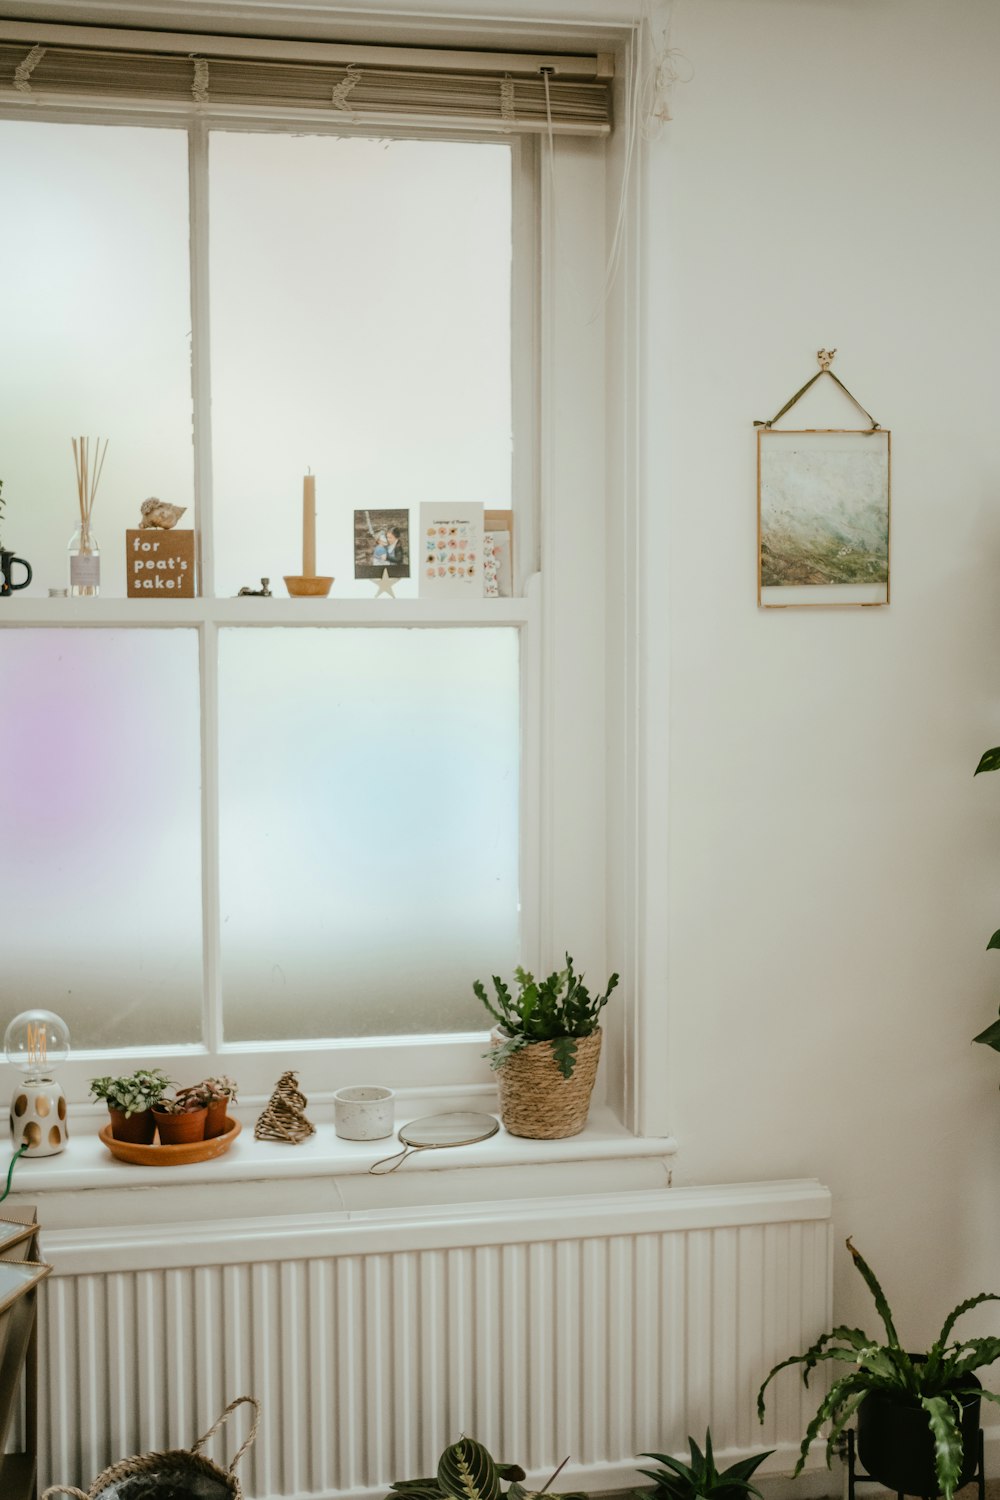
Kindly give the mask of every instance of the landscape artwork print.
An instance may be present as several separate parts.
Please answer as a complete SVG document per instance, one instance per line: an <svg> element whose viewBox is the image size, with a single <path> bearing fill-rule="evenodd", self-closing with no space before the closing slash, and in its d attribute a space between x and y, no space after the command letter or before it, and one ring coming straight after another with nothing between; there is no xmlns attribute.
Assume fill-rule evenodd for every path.
<svg viewBox="0 0 1000 1500"><path fill-rule="evenodd" d="M886 604L889 596L889 434L880 430L829 433L768 430L759 433L759 602L764 606L822 604Z"/></svg>

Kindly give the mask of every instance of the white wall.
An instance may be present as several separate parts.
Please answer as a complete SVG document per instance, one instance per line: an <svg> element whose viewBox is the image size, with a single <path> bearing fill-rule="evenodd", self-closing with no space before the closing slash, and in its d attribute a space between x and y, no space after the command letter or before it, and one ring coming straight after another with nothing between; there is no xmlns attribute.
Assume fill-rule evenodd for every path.
<svg viewBox="0 0 1000 1500"><path fill-rule="evenodd" d="M969 1039L997 1015L1000 958L983 950L1000 917L1000 777L972 779L980 751L1000 740L1000 475L997 362L1000 345L1000 5L986 0L678 0L673 35L695 73L673 96L674 119L648 153L646 184L647 326L646 448L649 519L651 716L669 705L669 891L660 893L669 923L670 1046L664 1062L685 1183L816 1174L833 1189L838 1240L850 1232L882 1277L909 1340L931 1338L952 1303L983 1288L1000 1291L1000 1058ZM879 611L758 612L755 596L754 418L769 418L815 369L817 347L837 346L836 371L893 437L892 606ZM837 1313L875 1329L871 1305L845 1251L838 1256ZM830 392L806 408L807 425L855 425L848 404Z"/></svg>

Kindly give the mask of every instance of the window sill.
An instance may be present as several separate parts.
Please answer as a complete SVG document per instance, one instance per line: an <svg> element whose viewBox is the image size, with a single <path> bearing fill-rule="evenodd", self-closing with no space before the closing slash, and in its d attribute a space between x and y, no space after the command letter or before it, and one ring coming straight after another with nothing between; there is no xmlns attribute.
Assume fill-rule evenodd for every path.
<svg viewBox="0 0 1000 1500"><path fill-rule="evenodd" d="M318 1122L315 1135L299 1146L253 1140L253 1118L243 1118L243 1131L225 1156L197 1165L159 1168L134 1166L112 1159L96 1134L75 1133L61 1155L17 1163L9 1204L36 1203L40 1224L52 1229L111 1223L167 1222L184 1218L231 1218L250 1212L261 1214L439 1204L668 1186L669 1160L677 1149L673 1138L639 1139L629 1134L607 1107L595 1106L586 1130L572 1138L554 1141L526 1140L501 1132L473 1146L415 1153L394 1173L372 1176L370 1165L402 1148L395 1137L365 1143L340 1140L331 1122Z"/></svg>

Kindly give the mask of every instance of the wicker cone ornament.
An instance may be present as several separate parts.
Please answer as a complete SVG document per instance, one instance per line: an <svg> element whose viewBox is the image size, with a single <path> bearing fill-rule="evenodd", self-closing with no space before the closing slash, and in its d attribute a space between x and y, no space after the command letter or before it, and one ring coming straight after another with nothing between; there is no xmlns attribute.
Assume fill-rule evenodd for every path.
<svg viewBox="0 0 1000 1500"><path fill-rule="evenodd" d="M298 1088L297 1074L293 1071L286 1071L281 1077L268 1103L255 1125L255 1139L300 1144L315 1132L315 1126L304 1116L308 1101Z"/></svg>
<svg viewBox="0 0 1000 1500"><path fill-rule="evenodd" d="M149 1453L122 1460L108 1468L96 1479L88 1492L66 1485L51 1486L44 1491L41 1500L53 1500L57 1496L72 1496L76 1500L243 1500L243 1492L235 1471L241 1459L255 1440L260 1414L259 1403L254 1397L242 1396L232 1401L209 1430L191 1449ZM255 1412L250 1431L226 1470L221 1468L200 1451L210 1440L235 1409L242 1404L250 1404Z"/></svg>
<svg viewBox="0 0 1000 1500"><path fill-rule="evenodd" d="M575 1064L570 1078L564 1078L556 1063L550 1042L531 1043L511 1056L497 1071L501 1121L509 1134L532 1139L562 1139L580 1133L585 1127L601 1049L602 1033L598 1028L591 1035L577 1039ZM506 1039L497 1027L491 1034L491 1045L496 1048Z"/></svg>

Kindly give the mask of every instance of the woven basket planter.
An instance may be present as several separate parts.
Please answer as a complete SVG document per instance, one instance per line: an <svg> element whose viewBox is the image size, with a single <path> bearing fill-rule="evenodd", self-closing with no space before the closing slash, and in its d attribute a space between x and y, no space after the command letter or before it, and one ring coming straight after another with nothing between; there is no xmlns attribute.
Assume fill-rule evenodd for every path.
<svg viewBox="0 0 1000 1500"><path fill-rule="evenodd" d="M571 1078L564 1078L557 1065L549 1042L531 1043L508 1059L497 1071L501 1121L510 1134L532 1139L561 1139L580 1133L585 1127L601 1049L602 1033L600 1028L589 1036L577 1040L576 1058ZM491 1034L491 1046L498 1047L506 1038L497 1027Z"/></svg>
<svg viewBox="0 0 1000 1500"><path fill-rule="evenodd" d="M149 1453L122 1460L108 1468L96 1479L88 1493L71 1486L55 1485L45 1490L41 1500L54 1500L58 1496L72 1496L76 1500L243 1500L243 1492L235 1471L240 1459L255 1440L259 1417L259 1404L254 1397L244 1396L232 1401L213 1426L191 1449ZM245 1402L254 1408L253 1424L250 1432L227 1469L222 1469L199 1451L211 1438L234 1409Z"/></svg>

